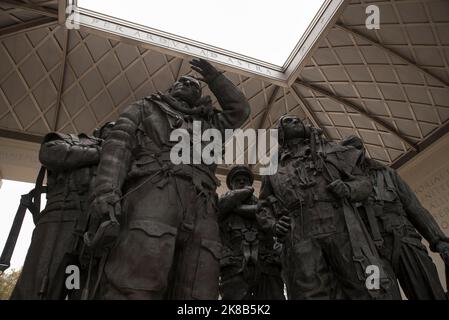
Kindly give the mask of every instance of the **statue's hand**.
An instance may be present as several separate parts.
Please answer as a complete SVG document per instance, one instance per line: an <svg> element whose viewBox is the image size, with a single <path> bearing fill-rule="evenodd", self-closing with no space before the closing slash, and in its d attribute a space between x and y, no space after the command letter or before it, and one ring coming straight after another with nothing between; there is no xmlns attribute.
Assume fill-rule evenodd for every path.
<svg viewBox="0 0 449 320"><path fill-rule="evenodd" d="M229 203L232 203L232 207L234 208L239 206L245 201L252 195L254 191L253 187L248 186L244 188L232 190L226 193L221 199L221 201L225 201Z"/></svg>
<svg viewBox="0 0 449 320"><path fill-rule="evenodd" d="M217 77L220 73L214 66L207 61L203 59L193 59L190 61L191 67L192 69L200 74L203 78L198 80L200 80L209 84L210 83Z"/></svg>
<svg viewBox="0 0 449 320"><path fill-rule="evenodd" d="M197 105L201 105L207 107L212 107L212 100L210 96L208 95L206 95L202 97L198 100Z"/></svg>
<svg viewBox="0 0 449 320"><path fill-rule="evenodd" d="M342 180L338 179L328 185L327 188L333 193L340 198L349 198L350 196L350 189Z"/></svg>
<svg viewBox="0 0 449 320"><path fill-rule="evenodd" d="M281 239L285 237L291 228L291 219L289 216L285 216L285 215L281 217L275 225L274 230L275 236Z"/></svg>
<svg viewBox="0 0 449 320"><path fill-rule="evenodd" d="M115 217L120 215L121 208L120 205L120 195L114 192L110 192L97 196L92 203L92 214L88 230L84 235L84 241L87 246L93 250L101 248L107 248L113 245L119 235L120 229L120 225Z"/></svg>
<svg viewBox="0 0 449 320"><path fill-rule="evenodd" d="M96 220L101 221L110 220L112 214L116 216L120 215L121 211L120 200L120 195L114 192L109 192L100 195L95 198L92 204L92 209L93 215Z"/></svg>
<svg viewBox="0 0 449 320"><path fill-rule="evenodd" d="M446 266L449 266L449 243L444 241L439 241L435 246L437 251L440 255L444 262Z"/></svg>
<svg viewBox="0 0 449 320"><path fill-rule="evenodd" d="M241 202L248 200L254 192L254 188L251 186L246 186L245 188L233 190L236 194L236 196L239 200Z"/></svg>

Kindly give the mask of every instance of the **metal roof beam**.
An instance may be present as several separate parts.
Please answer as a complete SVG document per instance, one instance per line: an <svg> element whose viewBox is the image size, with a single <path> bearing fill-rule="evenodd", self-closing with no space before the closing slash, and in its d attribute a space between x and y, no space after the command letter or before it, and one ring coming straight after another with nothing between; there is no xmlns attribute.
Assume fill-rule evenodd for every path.
<svg viewBox="0 0 449 320"><path fill-rule="evenodd" d="M417 150L417 146L412 140L408 138L398 131L392 126L386 122L381 119L377 118L365 111L362 107L355 104L345 99L339 97L329 92L324 89L317 87L305 82L296 79L295 83L309 89L314 91L339 104L346 106L367 118L380 126L404 142L408 145L415 150Z"/></svg>
<svg viewBox="0 0 449 320"><path fill-rule="evenodd" d="M37 143L41 143L43 139L43 136L36 135L27 133L10 130L0 128L0 137L5 138L31 142Z"/></svg>
<svg viewBox="0 0 449 320"><path fill-rule="evenodd" d="M258 126L258 129L262 129L267 119L273 105L275 101L275 99L279 91L280 87L275 85L274 91L272 93L267 102L267 104L266 109Z"/></svg>
<svg viewBox="0 0 449 320"><path fill-rule="evenodd" d="M344 31L352 34L360 38L390 55L400 59L408 65L412 67L416 70L420 72L437 81L446 88L449 88L449 84L444 80L430 72L424 69L423 67L419 66L414 62L393 50L386 47L382 44L371 39L355 30L351 29L344 25L339 23L335 25L335 28L340 29Z"/></svg>
<svg viewBox="0 0 449 320"><path fill-rule="evenodd" d="M67 59L68 52L69 34L69 29L66 29L65 32L63 52L62 60L61 65L61 70L59 80L57 97L56 102L56 108L54 121L53 126L53 131L57 131L58 127L59 118L62 102L61 100L64 87L64 83L66 71Z"/></svg>
<svg viewBox="0 0 449 320"><path fill-rule="evenodd" d="M319 120L318 119L315 115L313 111L308 103L301 95L299 91L292 85L290 91L297 101L300 107L303 111L309 120L310 120L314 127L321 129L326 138L329 138L329 136L324 128L319 124Z"/></svg>
<svg viewBox="0 0 449 320"><path fill-rule="evenodd" d="M18 34L30 31L38 28L47 27L58 23L58 21L52 18L47 17L40 18L25 22L4 27L0 29L0 39L2 39L17 35Z"/></svg>
<svg viewBox="0 0 449 320"><path fill-rule="evenodd" d="M46 8L32 3L26 3L14 0L0 0L0 3L4 3L12 6L16 8L34 12L35 13L49 17L56 18L58 18L58 11L50 8Z"/></svg>
<svg viewBox="0 0 449 320"><path fill-rule="evenodd" d="M410 150L399 157L395 160L393 162L390 166L395 169L397 169L404 165L411 160L418 154L432 145L433 143L437 141L443 136L449 133L449 122L447 122L443 125L437 129L425 138L418 143L418 150Z"/></svg>

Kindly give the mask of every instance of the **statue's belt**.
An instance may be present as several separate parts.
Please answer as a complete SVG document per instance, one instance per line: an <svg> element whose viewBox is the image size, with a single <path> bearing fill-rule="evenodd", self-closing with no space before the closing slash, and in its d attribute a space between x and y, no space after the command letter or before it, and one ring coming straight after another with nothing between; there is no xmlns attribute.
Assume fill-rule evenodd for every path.
<svg viewBox="0 0 449 320"><path fill-rule="evenodd" d="M139 159L133 164L133 168L129 174L129 178L146 176L156 172L160 172L167 175L172 175L190 179L197 187L211 190L215 190L220 183L218 179L215 176L213 169L205 165L200 164L194 165L179 164L175 165L171 162L168 154L163 154L162 156L152 157L148 156L143 159Z"/></svg>
<svg viewBox="0 0 449 320"><path fill-rule="evenodd" d="M301 214L305 209L314 207L315 204L320 203L328 203L333 204L331 205L335 208L343 207L341 201L337 200L338 199L319 197L314 197L306 200L304 199L298 200L291 204L283 206L284 211L289 212L289 215L293 216L297 216Z"/></svg>

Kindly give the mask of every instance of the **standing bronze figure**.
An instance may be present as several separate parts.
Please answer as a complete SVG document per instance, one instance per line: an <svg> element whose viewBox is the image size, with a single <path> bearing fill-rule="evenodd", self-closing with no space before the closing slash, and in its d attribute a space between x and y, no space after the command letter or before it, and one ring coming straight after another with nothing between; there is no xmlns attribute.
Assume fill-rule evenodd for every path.
<svg viewBox="0 0 449 320"><path fill-rule="evenodd" d="M170 134L174 129L182 128L192 133L193 121L201 121L201 129L216 128L222 131L227 128L239 128L248 117L250 111L248 103L242 92L229 80L206 61L193 59L191 63L193 69L201 74L221 106L221 111L215 110L210 104L210 99L201 99L202 88L198 80L189 76L183 76L173 85L167 94L156 94L135 102L120 116L110 136L104 144L95 187L94 211L105 223L112 222L100 231L111 239L118 222L121 228L117 239L104 263L104 273L98 297L105 299L214 299L218 297L219 260L221 249L217 219L217 205L215 165L197 164L174 164L170 159L170 150L176 142L170 141ZM102 237L91 235L94 240Z"/></svg>
<svg viewBox="0 0 449 320"><path fill-rule="evenodd" d="M261 225L274 233L283 244L283 270L289 299L358 299L387 298L385 287L395 295L400 296L397 288L386 272L382 272L381 287L375 292L368 290L365 284L366 275L365 270L370 265L376 265L383 270L381 263L353 203L367 198L371 191L371 183L359 168L361 152L355 148L345 147L327 141L321 138L317 130L303 124L301 120L294 116L283 116L279 122L279 130L280 158L278 171L275 175L266 177L263 182L260 198L272 206L264 206L259 215Z"/></svg>
<svg viewBox="0 0 449 320"><path fill-rule="evenodd" d="M372 159L367 158L364 162L365 169L371 180L373 187L371 195L364 203L365 211L365 220L382 257L388 260L391 264L403 290L408 299L414 299L427 300L431 299L446 300L446 295L442 286L435 266L425 247L421 241L423 236L429 243L431 250L440 254L445 264L449 267L449 239L440 228L434 218L421 204L412 190L396 171ZM351 136L342 141L342 145L351 145L364 151L363 141L355 136Z"/></svg>
<svg viewBox="0 0 449 320"><path fill-rule="evenodd" d="M221 260L220 285L220 293L223 300L279 300L284 299L284 285L281 276L281 265L279 252L273 249L274 243L272 235L264 232L260 228L256 219L256 214L259 208L257 197L253 194L254 190L252 186L254 177L249 168L243 165L239 165L232 168L226 178L229 191L219 199L219 220L221 236L223 244L223 256Z"/></svg>
<svg viewBox="0 0 449 320"><path fill-rule="evenodd" d="M47 203L43 211L34 217L36 225L20 277L11 295L11 299L64 299L69 292L64 289L65 271L65 265L72 264L79 266L78 251L83 241L82 236L87 223L87 214L94 176L100 157L101 143L108 133L113 123L108 123L97 131L94 137L83 134L76 135L53 132L46 135L42 144L39 155L40 162L47 170Z"/></svg>

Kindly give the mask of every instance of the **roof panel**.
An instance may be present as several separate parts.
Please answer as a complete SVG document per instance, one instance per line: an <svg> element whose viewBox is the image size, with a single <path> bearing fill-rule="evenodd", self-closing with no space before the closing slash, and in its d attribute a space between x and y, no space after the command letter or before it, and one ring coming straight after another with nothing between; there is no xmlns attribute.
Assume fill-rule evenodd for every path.
<svg viewBox="0 0 449 320"><path fill-rule="evenodd" d="M226 75L246 93L252 109L251 117L246 123L247 127L276 127L279 116L288 111L305 119L303 108L309 108L331 139L338 139L347 134L359 134L369 146L371 155L387 163L404 154L409 147L406 139L419 143L449 122L449 55L447 25L449 18L448 4L443 1L416 1L380 3L383 18L381 30L367 31L364 25L366 4L356 1L347 7L340 21L347 30L340 28L332 29L313 53L300 75L301 80L319 91L295 84L295 93L301 96L298 100L290 93L283 97L284 90L278 90L277 98L269 110L267 104L276 86L253 76L242 76L227 70ZM69 40L69 54L66 64L58 124L66 132L92 131L93 127L108 120L113 120L129 103L156 90L166 91L177 76L192 73L186 60L168 54L162 54L137 45L107 39L98 35L71 30ZM52 28L45 27L0 40L0 128L42 135L54 124L61 68L63 60L62 49L66 34L62 27ZM301 97L308 106L297 105ZM418 13L412 8L420 6L424 9ZM358 113L348 102L361 109ZM390 126L387 131L379 120ZM260 124L268 111L268 120ZM206 87L203 94L211 94ZM335 99L342 99L338 104ZM214 97L214 105L218 107Z"/></svg>

